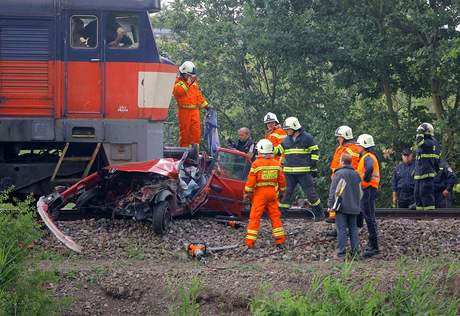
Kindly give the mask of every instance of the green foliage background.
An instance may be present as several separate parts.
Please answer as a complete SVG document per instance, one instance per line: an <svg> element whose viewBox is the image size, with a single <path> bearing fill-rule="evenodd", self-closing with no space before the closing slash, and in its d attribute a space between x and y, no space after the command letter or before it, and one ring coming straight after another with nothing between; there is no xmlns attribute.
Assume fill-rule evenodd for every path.
<svg viewBox="0 0 460 316"><path fill-rule="evenodd" d="M435 125L436 135L443 145L442 155L455 167L460 167L458 129L460 112L460 1L382 0L360 1L238 0L174 0L158 15L153 17L153 25L172 29L175 37L159 41L160 49L178 64L191 59L198 67L200 85L210 103L218 109L221 138L236 137L236 130L243 125L250 128L256 140L264 135L263 116L268 111L276 113L281 120L289 116L297 116L305 128L313 135L320 146L322 175L317 184L324 200L330 176L328 165L337 144L334 135L335 128L344 124L351 126L356 137L362 133L372 134L383 157L382 165L383 179L378 205L390 207L390 179L394 167L399 161L401 148L412 146L415 130L420 123L427 121ZM175 138L177 131L175 114L173 109L169 116L168 135Z"/></svg>
<svg viewBox="0 0 460 316"><path fill-rule="evenodd" d="M23 201L16 201L16 205L8 204L10 191L0 192L0 316L13 315L53 315L59 308L62 302L55 301L51 296L50 290L45 287L51 282L55 282L58 278L53 273L36 270L36 262L32 262L30 246L42 235L41 229L34 216L34 199L30 197Z"/></svg>

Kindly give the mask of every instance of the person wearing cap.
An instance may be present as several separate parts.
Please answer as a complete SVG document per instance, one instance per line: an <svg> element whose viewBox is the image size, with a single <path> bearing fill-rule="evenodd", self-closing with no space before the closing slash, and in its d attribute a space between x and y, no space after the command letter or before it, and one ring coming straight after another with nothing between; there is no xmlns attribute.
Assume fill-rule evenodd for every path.
<svg viewBox="0 0 460 316"><path fill-rule="evenodd" d="M176 79L173 90L173 95L176 101L178 109L177 111L179 127L179 146L184 147L188 147L196 144L198 148L201 138L200 115L200 109L208 109L208 103L202 95L201 91L197 83L196 68L194 64L190 61L185 61L179 68L179 75Z"/></svg>
<svg viewBox="0 0 460 316"><path fill-rule="evenodd" d="M293 117L289 117L285 121L283 128L286 129L288 135L281 144L276 147L274 151L275 155L284 156L283 160L283 171L285 175L287 184L286 193L280 204L280 208L284 211L290 208L295 189L298 183L306 195L309 203L313 210L314 215L318 219L324 218L324 213L322 210L320 199L315 189L313 179L318 176L317 163L319 159L319 148L312 135L306 132L300 124L297 118Z"/></svg>
<svg viewBox="0 0 460 316"><path fill-rule="evenodd" d="M400 208L409 208L415 201L414 191L415 185L414 174L415 164L413 160L413 154L411 150L407 148L402 150L402 161L395 169L392 178L392 206Z"/></svg>
<svg viewBox="0 0 460 316"><path fill-rule="evenodd" d="M363 192L363 194L360 205L362 211L365 219L368 232L368 242L363 255L365 257L370 257L379 254L378 233L375 212L375 202L380 181L380 169L373 137L368 134L363 134L358 137L357 141L359 145L361 158L360 159L357 170L360 175L362 180L361 185Z"/></svg>

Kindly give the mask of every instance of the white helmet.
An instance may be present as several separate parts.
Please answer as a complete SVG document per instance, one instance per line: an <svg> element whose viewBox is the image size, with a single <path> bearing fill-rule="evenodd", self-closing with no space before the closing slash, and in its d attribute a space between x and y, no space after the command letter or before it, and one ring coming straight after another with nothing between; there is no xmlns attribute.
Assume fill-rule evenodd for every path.
<svg viewBox="0 0 460 316"><path fill-rule="evenodd" d="M434 128L432 124L428 123L424 122L426 123L422 123L417 129L417 132L424 132L422 133L430 135L434 136Z"/></svg>
<svg viewBox="0 0 460 316"><path fill-rule="evenodd" d="M285 121L283 128L285 129L289 129L298 130L302 127L301 126L297 118L295 117L288 117Z"/></svg>
<svg viewBox="0 0 460 316"><path fill-rule="evenodd" d="M368 134L362 134L358 137L357 142L360 146L361 146L365 148L369 148L370 147L375 146L374 140L372 136Z"/></svg>
<svg viewBox="0 0 460 316"><path fill-rule="evenodd" d="M336 129L335 134L336 137L342 137L347 140L349 140L353 139L352 129L348 126L344 125L345 126L341 126Z"/></svg>
<svg viewBox="0 0 460 316"><path fill-rule="evenodd" d="M271 141L267 139L262 139L257 143L256 147L258 152L264 154L269 154L273 153L273 145Z"/></svg>
<svg viewBox="0 0 460 316"><path fill-rule="evenodd" d="M276 114L272 113L273 112L268 112L264 117L264 124L270 123L271 122L275 122L279 124L279 122L277 118Z"/></svg>
<svg viewBox="0 0 460 316"><path fill-rule="evenodd" d="M193 62L189 61L186 61L179 67L179 71L182 75L183 74L195 75L196 73L196 68Z"/></svg>

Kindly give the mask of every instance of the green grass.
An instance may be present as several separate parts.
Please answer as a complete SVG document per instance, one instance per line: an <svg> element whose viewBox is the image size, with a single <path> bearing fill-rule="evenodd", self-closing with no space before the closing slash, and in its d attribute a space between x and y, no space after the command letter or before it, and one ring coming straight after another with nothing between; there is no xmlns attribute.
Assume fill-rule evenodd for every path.
<svg viewBox="0 0 460 316"><path fill-rule="evenodd" d="M250 310L253 315L263 316L274 315L299 315L341 315L345 316L378 315L457 315L459 307L459 299L452 294L451 281L456 278L460 278L460 271L458 262L447 264L440 260L436 262L429 261L413 262L409 265L405 262L399 264L394 276L385 276L384 278L360 276L359 264L353 263L344 263L339 273L315 274L306 293L293 293L288 290L273 293L270 287L265 285L260 288L257 295L250 304Z"/></svg>
<svg viewBox="0 0 460 316"><path fill-rule="evenodd" d="M180 316L200 316L200 306L198 302L198 298L201 293L203 289L203 285L198 277L193 277L189 286L187 287L180 287L176 299L176 306L169 309L169 315Z"/></svg>
<svg viewBox="0 0 460 316"><path fill-rule="evenodd" d="M140 260L144 260L145 256L145 254L141 246L136 244L130 243L126 248L127 255L129 259Z"/></svg>

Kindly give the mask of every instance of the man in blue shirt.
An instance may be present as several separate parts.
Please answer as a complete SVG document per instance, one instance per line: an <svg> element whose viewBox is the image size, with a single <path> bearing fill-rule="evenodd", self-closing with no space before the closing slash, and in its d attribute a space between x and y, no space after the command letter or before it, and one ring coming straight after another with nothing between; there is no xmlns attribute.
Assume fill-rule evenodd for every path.
<svg viewBox="0 0 460 316"><path fill-rule="evenodd" d="M415 165L413 161L413 152L407 148L402 151L402 161L395 169L392 179L392 206L400 208L407 208L415 202L414 190L415 184L414 175L414 171Z"/></svg>

